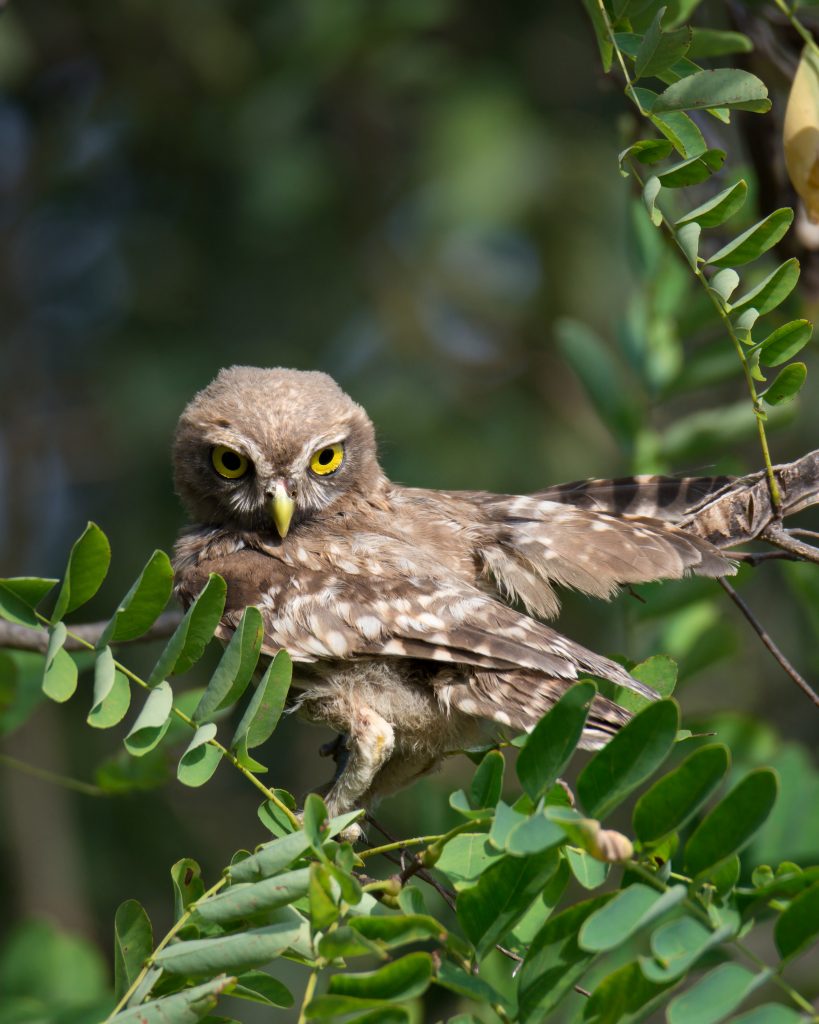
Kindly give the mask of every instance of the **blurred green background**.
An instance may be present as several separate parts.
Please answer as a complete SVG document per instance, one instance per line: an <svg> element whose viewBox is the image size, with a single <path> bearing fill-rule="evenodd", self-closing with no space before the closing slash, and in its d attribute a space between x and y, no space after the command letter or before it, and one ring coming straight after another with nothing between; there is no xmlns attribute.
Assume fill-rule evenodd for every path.
<svg viewBox="0 0 819 1024"><path fill-rule="evenodd" d="M383 464L393 479L416 485L523 492L568 479L658 470L698 473L752 471L761 465L738 366L688 276L652 230L617 171L616 156L631 128L618 87L604 78L581 4L470 4L453 0L166 0L86 0L70 4L33 0L6 8L0 18L0 291L3 323L0 386L0 575L60 575L70 544L92 518L113 541L113 574L90 610L105 617L156 546L169 550L184 519L172 487L169 451L175 421L189 397L232 363L324 369L369 410L378 430ZM84 781L121 785L124 795L82 796L4 767L0 792L0 939L10 937L15 921L47 920L109 952L114 908L127 896L142 900L163 935L172 911L168 868L183 855L197 857L211 879L235 849L263 841L254 791L224 765L204 790L129 788L137 771L146 788L174 764L166 752L127 767L119 756L121 732L97 734L84 725L90 680L68 707L41 706L22 727L22 694L3 694L5 754ZM683 710L692 717L739 711L756 717L756 725L730 719L744 764L789 759L791 778L814 785L806 747L815 747L816 725L807 705L713 583L698 581L641 589L646 605L624 596L611 606L569 597L560 627L595 649L640 659L661 650L681 659ZM815 673L819 596L815 567L769 565L740 577L740 586L801 669ZM260 753L274 782L301 795L328 773L315 751L326 736L291 718ZM379 815L396 832L432 831L448 818L445 794L471 767L456 758L443 772L388 802ZM86 958L90 992L107 984L101 963L36 926L16 934L17 973L0 966L0 991L24 987L26 948L54 949L55 976L71 989L72 957ZM804 398L772 424L774 459L784 462L815 447L819 412L810 380ZM795 838L781 821L782 841L766 857L819 855L819 825ZM745 173L741 113L727 138L726 182ZM143 646L124 652L134 670L149 669L157 651ZM784 79L773 77L774 114L782 118Z"/></svg>

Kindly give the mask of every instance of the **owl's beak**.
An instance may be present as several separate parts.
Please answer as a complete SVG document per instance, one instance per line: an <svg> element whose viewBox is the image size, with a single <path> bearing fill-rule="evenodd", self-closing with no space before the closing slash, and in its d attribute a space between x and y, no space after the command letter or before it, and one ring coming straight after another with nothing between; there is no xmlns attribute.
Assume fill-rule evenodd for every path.
<svg viewBox="0 0 819 1024"><path fill-rule="evenodd" d="M295 502L288 492L283 482L279 480L276 484L275 492L268 505L277 530L283 540L288 533L295 508Z"/></svg>

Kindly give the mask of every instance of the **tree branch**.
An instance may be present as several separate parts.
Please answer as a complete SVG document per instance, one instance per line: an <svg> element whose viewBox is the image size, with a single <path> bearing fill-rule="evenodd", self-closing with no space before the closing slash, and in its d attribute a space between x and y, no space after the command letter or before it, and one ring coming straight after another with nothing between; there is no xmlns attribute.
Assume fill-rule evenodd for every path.
<svg viewBox="0 0 819 1024"><path fill-rule="evenodd" d="M764 644L789 677L796 683L814 704L819 707L819 696L791 664L781 651L744 601L732 586L723 577L716 580L740 610Z"/></svg>
<svg viewBox="0 0 819 1024"><path fill-rule="evenodd" d="M6 648L46 653L48 645L48 632L43 628L33 628L0 620L0 648ZM71 630L79 639L69 636L64 645L65 649L71 651L87 650L83 642L96 645L108 624L108 620L96 622L71 625ZM128 643L140 643L167 638L172 634L181 621L182 613L176 610L163 613L144 635Z"/></svg>

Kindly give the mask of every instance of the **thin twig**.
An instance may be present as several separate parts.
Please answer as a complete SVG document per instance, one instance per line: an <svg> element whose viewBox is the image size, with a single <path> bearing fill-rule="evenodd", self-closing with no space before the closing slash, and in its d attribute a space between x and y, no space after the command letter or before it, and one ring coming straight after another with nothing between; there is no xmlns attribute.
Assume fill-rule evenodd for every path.
<svg viewBox="0 0 819 1024"><path fill-rule="evenodd" d="M745 602L731 585L723 578L718 578L718 582L746 618L763 643L783 669L808 697L814 705L819 706L819 696L791 664L777 646Z"/></svg>
<svg viewBox="0 0 819 1024"><path fill-rule="evenodd" d="M819 548L796 539L779 524L771 524L763 531L761 538L781 549L808 561L819 563Z"/></svg>
<svg viewBox="0 0 819 1024"><path fill-rule="evenodd" d="M68 777L28 763L0 752L0 763L45 782L87 795L97 797L110 795L107 791L96 785Z"/></svg>
<svg viewBox="0 0 819 1024"><path fill-rule="evenodd" d="M782 550L777 551L757 552L736 552L732 551L730 556L732 560L740 561L754 568L765 562L773 560L804 561L802 557L793 553Z"/></svg>
<svg viewBox="0 0 819 1024"><path fill-rule="evenodd" d="M49 634L45 628L40 629L0 620L0 647L46 653L49 639ZM78 651L87 649L87 645L96 646L108 624L107 620L70 626L71 634L66 639L64 648L69 651ZM147 632L135 640L126 641L130 644L148 642L169 637L180 623L182 616L180 611L169 611L159 617Z"/></svg>

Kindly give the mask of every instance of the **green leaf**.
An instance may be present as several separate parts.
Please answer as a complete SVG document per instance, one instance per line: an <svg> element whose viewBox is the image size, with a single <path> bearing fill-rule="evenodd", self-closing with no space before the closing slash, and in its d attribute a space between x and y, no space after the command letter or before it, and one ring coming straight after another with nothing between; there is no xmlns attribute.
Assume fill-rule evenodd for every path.
<svg viewBox="0 0 819 1024"><path fill-rule="evenodd" d="M432 980L433 971L431 958L428 953L416 952L407 955L370 972L337 974L330 978L328 989L329 994L365 999L381 999L395 1001L402 1001L417 997L424 993Z"/></svg>
<svg viewBox="0 0 819 1024"><path fill-rule="evenodd" d="M116 668L113 655L109 647L105 647L99 654L95 663L94 680L94 689L92 707L87 717L88 725L97 728L109 728L119 723L124 717L130 705L131 695L128 678Z"/></svg>
<svg viewBox="0 0 819 1024"><path fill-rule="evenodd" d="M706 816L688 840L685 851L686 870L693 875L699 875L741 849L753 836L768 817L776 801L778 786L777 777L773 771L764 768L752 771Z"/></svg>
<svg viewBox="0 0 819 1024"><path fill-rule="evenodd" d="M766 86L760 79L750 73L737 69L721 68L700 71L679 80L666 88L657 98L650 109L653 114L682 110L696 110L717 107L747 110L759 113L767 112L771 106Z"/></svg>
<svg viewBox="0 0 819 1024"><path fill-rule="evenodd" d="M593 683L583 682L571 687L538 723L527 738L517 760L516 770L522 786L533 801L537 801L549 790L566 766L580 739L596 689Z"/></svg>
<svg viewBox="0 0 819 1024"><path fill-rule="evenodd" d="M709 149L702 153L656 173L662 187L671 188L679 188L700 183L706 180L723 165L725 158L724 151L716 149Z"/></svg>
<svg viewBox="0 0 819 1024"><path fill-rule="evenodd" d="M332 893L329 873L323 864L315 862L310 865L308 872L309 880L308 884L309 896L310 922L312 931L324 931L338 919L340 912Z"/></svg>
<svg viewBox="0 0 819 1024"><path fill-rule="evenodd" d="M493 808L500 798L502 789L505 764L503 754L498 750L490 750L482 759L475 773L470 787L469 798L471 806L475 809L482 809Z"/></svg>
<svg viewBox="0 0 819 1024"><path fill-rule="evenodd" d="M215 736L218 729L214 723L206 723L197 728L177 767L177 778L183 784L190 787L198 787L206 783L213 775L223 755L220 749L209 743Z"/></svg>
<svg viewBox="0 0 819 1024"><path fill-rule="evenodd" d="M672 886L664 892L640 883L635 883L615 894L612 900L589 916L585 921L578 935L579 946L590 952L600 952L614 949L636 932L684 900L687 895L687 888L682 885Z"/></svg>
<svg viewBox="0 0 819 1024"><path fill-rule="evenodd" d="M819 933L819 882L807 889L795 898L784 911L776 922L774 933L777 949L783 959L789 959L800 953L814 941Z"/></svg>
<svg viewBox="0 0 819 1024"><path fill-rule="evenodd" d="M264 743L274 731L283 711L292 676L292 663L286 651L280 650L269 664L252 697L231 741L231 749L242 748L245 752Z"/></svg>
<svg viewBox="0 0 819 1024"><path fill-rule="evenodd" d="M226 593L226 583L219 575L212 574L189 608L165 647L147 681L152 686L172 675L184 673L200 659L208 642L212 639L224 609Z"/></svg>
<svg viewBox="0 0 819 1024"><path fill-rule="evenodd" d="M707 147L703 135L693 120L685 113L678 111L649 117L652 123L672 144L683 157L688 158L696 156L705 151ZM643 90L634 90L638 92Z"/></svg>
<svg viewBox="0 0 819 1024"><path fill-rule="evenodd" d="M14 623L39 628L41 624L33 609L54 586L58 580L35 577L15 577L0 579L0 617Z"/></svg>
<svg viewBox="0 0 819 1024"><path fill-rule="evenodd" d="M621 169L627 158L633 158L644 164L652 165L668 157L673 148L669 140L652 138L639 140L628 147L620 153L618 158Z"/></svg>
<svg viewBox="0 0 819 1024"><path fill-rule="evenodd" d="M738 313L752 308L756 310L758 316L763 316L770 312L783 302L791 292L798 281L800 271L798 259L793 258L780 265L759 284L737 300L733 307L733 313Z"/></svg>
<svg viewBox="0 0 819 1024"><path fill-rule="evenodd" d="M314 998L305 1009L305 1020L331 1020L335 1023L339 1017L363 1010L369 1011L363 1017L347 1018L344 1024L351 1024L355 1020L371 1020L373 1024L381 1024L382 1020L387 1024L393 1024L393 1006L387 1001L352 996L336 995L321 995ZM402 1024L406 1021L406 1017L398 1018Z"/></svg>
<svg viewBox="0 0 819 1024"><path fill-rule="evenodd" d="M113 643L135 639L147 632L164 609L171 595L173 584L173 573L170 561L166 553L157 549L151 557L137 580L122 600L116 612L106 627L97 644L98 649Z"/></svg>
<svg viewBox="0 0 819 1024"><path fill-rule="evenodd" d="M702 228L712 228L720 225L726 221L743 206L747 196L748 188L747 184L743 179L719 193L676 221L675 226L679 227L690 222L698 222Z"/></svg>
<svg viewBox="0 0 819 1024"><path fill-rule="evenodd" d="M274 840L263 846L260 850L244 860L231 866L228 872L233 882L243 882L256 881L273 875L289 867L300 857L305 854L310 846L310 840L302 830Z"/></svg>
<svg viewBox="0 0 819 1024"><path fill-rule="evenodd" d="M624 965L603 979L594 989L584 1008L583 1020L598 1024L631 1024L635 1021L642 1020L655 1001L661 997L674 982L656 983L650 981L643 976L637 963L633 962Z"/></svg>
<svg viewBox="0 0 819 1024"><path fill-rule="evenodd" d="M249 683L257 664L264 636L263 620L258 608L251 606L246 608L193 715L194 722L201 723L210 720L218 710L229 706L239 699Z"/></svg>
<svg viewBox="0 0 819 1024"><path fill-rule="evenodd" d="M700 225L696 223L690 223L679 229L676 234L677 241L687 261L692 268L696 271L698 264L698 249L701 230Z"/></svg>
<svg viewBox="0 0 819 1024"><path fill-rule="evenodd" d="M411 915L379 916L362 916L350 918L349 925L351 929L371 942L377 942L385 948L390 948L413 942L418 942L440 937L445 931L442 925L434 918L428 915Z"/></svg>
<svg viewBox="0 0 819 1024"><path fill-rule="evenodd" d="M195 908L196 917L200 920L215 924L224 925L286 906L307 895L310 885L310 868L300 868L254 883L235 884L206 899L197 902ZM315 864L310 867L320 867Z"/></svg>
<svg viewBox="0 0 819 1024"><path fill-rule="evenodd" d="M130 1009L120 1011L117 1015L117 1024L195 1024L214 1008L221 993L231 988L236 979L223 975L219 976L200 985L189 988L147 1003L142 1003Z"/></svg>
<svg viewBox="0 0 819 1024"><path fill-rule="evenodd" d="M586 918L611 899L609 894L577 904L549 920L537 934L531 944L519 973L518 988L518 1000L520 1024L541 1024L581 977L593 955L577 946L577 935Z"/></svg>
<svg viewBox="0 0 819 1024"><path fill-rule="evenodd" d="M560 857L555 849L549 849L541 853L523 859L506 856L492 864L482 873L476 885L461 891L457 896L456 907L458 918L467 936L476 947L479 956L483 956L493 948L524 914L532 902L545 886L558 867Z"/></svg>
<svg viewBox="0 0 819 1024"><path fill-rule="evenodd" d="M483 979L467 972L447 960L442 960L434 980L436 984L467 999L492 1005L503 1004L504 1000L497 991Z"/></svg>
<svg viewBox="0 0 819 1024"><path fill-rule="evenodd" d="M173 701L173 693L168 683L164 681L150 691L142 710L124 740L125 747L132 756L141 757L156 747L169 727Z"/></svg>
<svg viewBox="0 0 819 1024"><path fill-rule="evenodd" d="M809 321L802 319L789 322L779 327L760 344L760 361L766 366L772 367L780 365L794 356L810 341L813 331L813 326Z"/></svg>
<svg viewBox="0 0 819 1024"><path fill-rule="evenodd" d="M577 782L577 794L587 813L592 817L602 819L658 768L672 749L679 724L679 713L676 704L669 700L661 700L647 707L636 715L609 743L595 754L579 775Z"/></svg>
<svg viewBox="0 0 819 1024"><path fill-rule="evenodd" d="M801 362L795 362L786 366L779 372L771 385L761 396L768 405L779 405L790 401L798 394L805 382L807 374L807 366Z"/></svg>
<svg viewBox="0 0 819 1024"><path fill-rule="evenodd" d="M721 248L706 261L712 266L734 267L746 264L758 258L770 249L785 235L793 220L793 210L789 208L780 208L755 224Z"/></svg>
<svg viewBox="0 0 819 1024"><path fill-rule="evenodd" d="M132 985L153 949L153 936L151 924L147 914L137 900L129 899L122 903L116 911L114 926L114 977L115 999L119 1000Z"/></svg>
<svg viewBox="0 0 819 1024"><path fill-rule="evenodd" d="M236 986L231 990L231 996L236 997L263 1004L286 1008L292 1007L294 1000L293 996L285 985L265 972L254 970L238 975Z"/></svg>
<svg viewBox="0 0 819 1024"><path fill-rule="evenodd" d="M788 1007L781 1004L768 1003L758 1006L751 1010L738 1016L731 1018L731 1024L803 1024L805 1019L802 1015Z"/></svg>
<svg viewBox="0 0 819 1024"><path fill-rule="evenodd" d="M512 829L506 839L505 846L506 850L514 856L526 856L538 853L560 844L566 840L566 833L563 828L553 822L541 812L526 818Z"/></svg>
<svg viewBox="0 0 819 1024"><path fill-rule="evenodd" d="M174 919L178 920L191 904L201 898L205 890L201 869L198 863L191 858L182 858L173 865L170 872L171 876L174 896Z"/></svg>
<svg viewBox="0 0 819 1024"><path fill-rule="evenodd" d="M722 56L737 53L748 53L753 51L753 44L747 36L739 32L706 28L694 27L689 55L693 60Z"/></svg>
<svg viewBox="0 0 819 1024"><path fill-rule="evenodd" d="M714 931L689 916L681 916L659 926L652 934L650 942L653 959L640 956L640 968L645 977L655 983L663 984L683 976L699 959L706 951L735 933L736 929L733 922L724 924Z"/></svg>
<svg viewBox="0 0 819 1024"><path fill-rule="evenodd" d="M494 861L498 860L502 854L490 846L485 833L475 834L469 833L456 836L445 845L441 856L435 866L436 870L441 871L448 877L456 889L460 889L470 884Z"/></svg>
<svg viewBox="0 0 819 1024"><path fill-rule="evenodd" d="M659 227L663 221L663 214L661 209L656 206L656 200L660 192L662 186L659 177L652 176L647 179L642 192L643 201L652 223L655 227Z"/></svg>
<svg viewBox="0 0 819 1024"><path fill-rule="evenodd" d="M65 625L59 621L51 630L44 666L42 690L50 699L60 703L67 701L76 691L78 676L78 670L75 661L63 648L67 633Z"/></svg>
<svg viewBox="0 0 819 1024"><path fill-rule="evenodd" d="M740 282L740 278L736 271L730 268L726 268L715 274L709 283L710 289L719 295L723 302L727 304L731 296Z"/></svg>
<svg viewBox="0 0 819 1024"><path fill-rule="evenodd" d="M610 865L590 856L587 852L566 847L564 853L572 874L581 886L588 890L594 890L603 884L609 872Z"/></svg>
<svg viewBox="0 0 819 1024"><path fill-rule="evenodd" d="M770 970L756 974L735 963L724 963L708 973L692 987L671 1001L666 1012L668 1024L717 1024L730 1014L752 992L770 976Z"/></svg>
<svg viewBox="0 0 819 1024"><path fill-rule="evenodd" d="M686 26L669 31L663 31L661 24L666 8L662 6L656 13L641 42L636 54L634 70L635 78L652 77L664 71L687 53L692 37L691 29Z"/></svg>
<svg viewBox="0 0 819 1024"><path fill-rule="evenodd" d="M676 768L658 780L636 803L633 815L633 827L638 838L645 843L654 843L676 830L682 828L708 799L719 785L728 770L730 758L727 748L721 744L712 744L697 749Z"/></svg>
<svg viewBox="0 0 819 1024"><path fill-rule="evenodd" d="M613 56L613 46L606 21L596 0L582 0L584 6L593 27L599 51L604 72L608 73L611 69Z"/></svg>
<svg viewBox="0 0 819 1024"><path fill-rule="evenodd" d="M329 814L322 798L317 793L309 793L305 801L303 816L303 828L310 844L315 851L320 853L324 842L328 836Z"/></svg>
<svg viewBox="0 0 819 1024"><path fill-rule="evenodd" d="M61 620L65 615L89 601L98 591L107 574L111 556L110 545L106 536L95 523L89 522L85 530L72 547L62 585L51 618L53 622Z"/></svg>
<svg viewBox="0 0 819 1024"><path fill-rule="evenodd" d="M307 921L291 907L284 907L274 913L279 917L276 922L267 926L220 937L185 941L172 944L154 955L154 963L169 974L176 976L199 976L224 971L239 972L264 965L289 948L301 948L310 951Z"/></svg>

